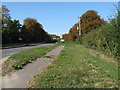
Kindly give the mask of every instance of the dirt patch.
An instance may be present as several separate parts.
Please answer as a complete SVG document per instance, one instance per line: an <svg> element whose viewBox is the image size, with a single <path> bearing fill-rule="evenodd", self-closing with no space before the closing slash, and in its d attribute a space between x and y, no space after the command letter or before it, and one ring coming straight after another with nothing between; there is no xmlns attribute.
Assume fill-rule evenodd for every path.
<svg viewBox="0 0 120 90"><path fill-rule="evenodd" d="M94 87L97 88L101 88L102 86L100 82L98 82L94 84Z"/></svg>

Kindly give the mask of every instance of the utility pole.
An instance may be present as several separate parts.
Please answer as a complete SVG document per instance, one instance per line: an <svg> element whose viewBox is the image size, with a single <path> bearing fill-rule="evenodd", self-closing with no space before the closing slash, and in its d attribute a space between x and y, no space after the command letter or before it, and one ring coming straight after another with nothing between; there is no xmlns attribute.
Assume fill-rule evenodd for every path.
<svg viewBox="0 0 120 90"><path fill-rule="evenodd" d="M77 30L79 30L79 36L81 36L81 28L80 21L80 17L77 18L79 19L78 24L79 24Z"/></svg>

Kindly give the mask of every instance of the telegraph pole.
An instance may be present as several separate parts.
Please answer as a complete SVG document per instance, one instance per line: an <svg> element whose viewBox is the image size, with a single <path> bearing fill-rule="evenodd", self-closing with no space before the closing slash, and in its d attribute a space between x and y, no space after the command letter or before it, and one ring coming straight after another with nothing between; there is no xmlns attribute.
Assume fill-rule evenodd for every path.
<svg viewBox="0 0 120 90"><path fill-rule="evenodd" d="M80 17L78 17L79 21L78 22L79 26L78 24L79 36L81 36L81 28L80 21Z"/></svg>

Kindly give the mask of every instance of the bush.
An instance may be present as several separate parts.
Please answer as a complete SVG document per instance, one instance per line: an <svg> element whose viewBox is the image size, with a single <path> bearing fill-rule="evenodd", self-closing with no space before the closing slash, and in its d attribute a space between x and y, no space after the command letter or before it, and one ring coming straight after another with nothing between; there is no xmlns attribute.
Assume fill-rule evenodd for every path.
<svg viewBox="0 0 120 90"><path fill-rule="evenodd" d="M113 19L109 22L111 23L108 23L102 26L98 29L94 30L90 32L86 35L83 37L83 41L82 44L89 48L95 49L107 52L108 55L113 55L114 57L118 57L120 55L119 50L119 44L120 44L119 42L120 38L119 40L119 35L118 31L119 31L117 28L117 23L115 21L117 20Z"/></svg>
<svg viewBox="0 0 120 90"><path fill-rule="evenodd" d="M96 29L95 29L88 33L84 36L83 35L82 40L79 41L80 42L82 41L82 44L89 48L96 49L104 52L108 55L110 55L114 57L120 58L120 40L119 42L120 38L120 12L118 9L117 13L118 12L116 16L115 14L115 17L111 19L109 19L109 23L107 23Z"/></svg>

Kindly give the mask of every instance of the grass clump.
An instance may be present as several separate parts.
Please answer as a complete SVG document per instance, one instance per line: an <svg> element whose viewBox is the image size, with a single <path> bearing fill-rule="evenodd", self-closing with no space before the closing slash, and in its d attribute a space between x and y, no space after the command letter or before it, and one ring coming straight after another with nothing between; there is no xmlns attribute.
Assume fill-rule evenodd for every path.
<svg viewBox="0 0 120 90"><path fill-rule="evenodd" d="M91 55L85 47L78 44L70 43L64 43L65 47L64 49L55 61L41 74L36 76L36 77L31 83L31 87L34 88L106 88L104 87L111 88L118 88L118 66L115 64L107 61L101 58L99 54L97 54L94 56Z"/></svg>
<svg viewBox="0 0 120 90"><path fill-rule="evenodd" d="M34 60L35 60L40 57L41 57L47 53L49 51L58 46L58 44L56 45L51 46L36 48L24 51L22 51L13 55L8 58L8 60L5 60L7 61L3 63L2 67L3 73L2 74L4 75L9 72L13 70L16 70L24 68L22 67L29 63L33 61Z"/></svg>

